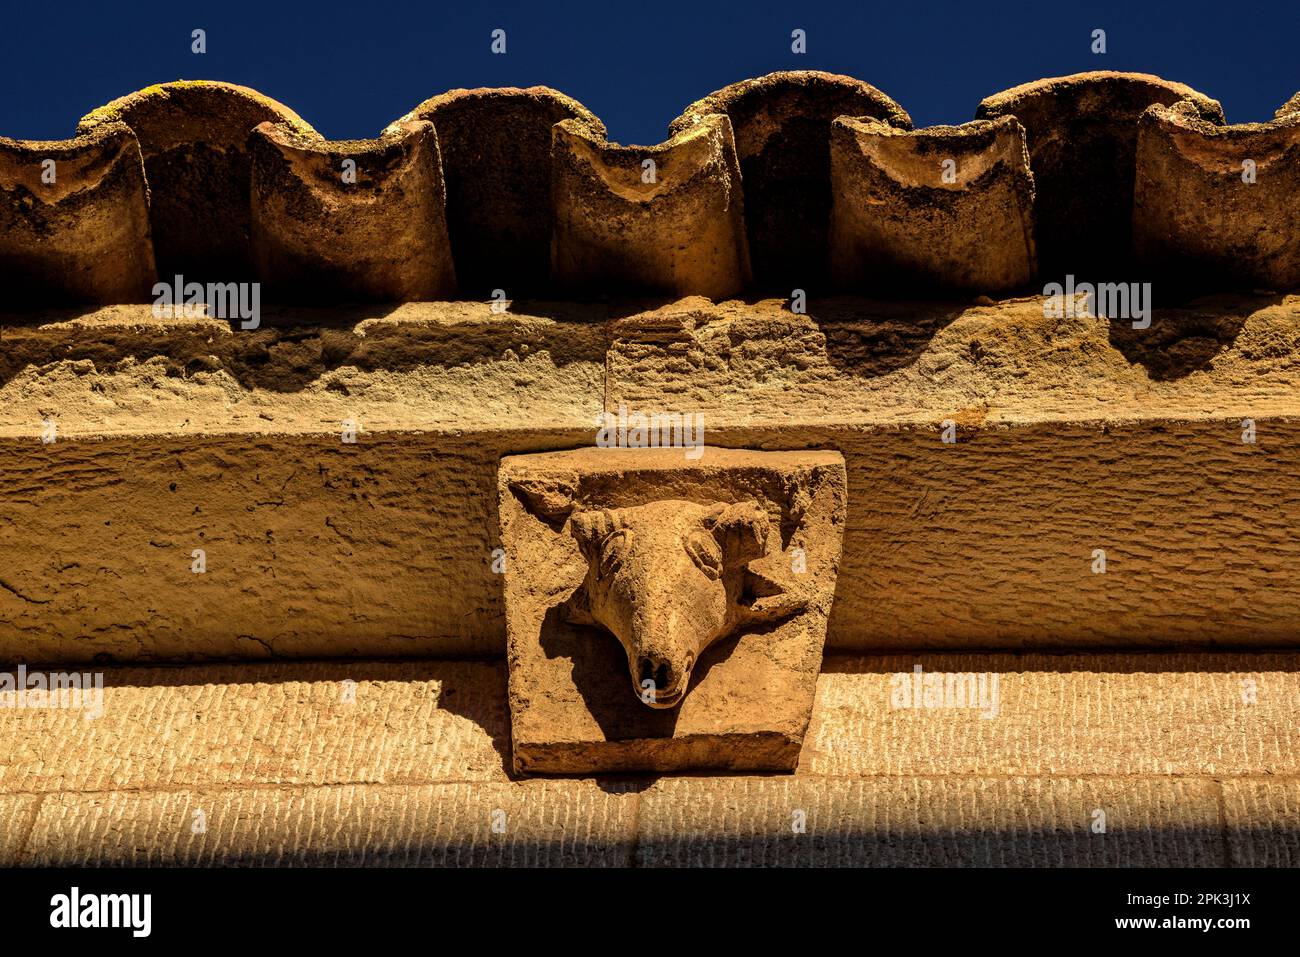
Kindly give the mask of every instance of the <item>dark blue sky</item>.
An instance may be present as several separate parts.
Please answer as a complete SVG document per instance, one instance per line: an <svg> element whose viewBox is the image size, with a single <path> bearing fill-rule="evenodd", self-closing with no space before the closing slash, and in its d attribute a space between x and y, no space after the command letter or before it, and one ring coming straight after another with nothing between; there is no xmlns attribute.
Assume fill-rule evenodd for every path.
<svg viewBox="0 0 1300 957"><path fill-rule="evenodd" d="M550 85L577 98L604 119L614 140L636 144L657 143L685 104L732 81L781 69L823 69L863 78L899 101L920 125L969 121L980 98L1019 82L1093 69L1139 70L1186 82L1222 102L1230 122L1264 120L1300 87L1300 2L1035 2L762 2L603 0L599 2L318 3L294 5L236 0L192 4L146 0L117 4L51 4L6 0L0 15L0 135L23 138L65 138L81 115L120 94L171 79L222 79L254 87L294 108L328 138L367 137L426 97L457 86ZM507 55L490 54L490 31L507 29ZM1090 34L1095 27L1107 30L1107 54L1090 53ZM808 53L796 56L789 48L793 28L807 31ZM190 53L192 29L207 30L208 53Z"/></svg>

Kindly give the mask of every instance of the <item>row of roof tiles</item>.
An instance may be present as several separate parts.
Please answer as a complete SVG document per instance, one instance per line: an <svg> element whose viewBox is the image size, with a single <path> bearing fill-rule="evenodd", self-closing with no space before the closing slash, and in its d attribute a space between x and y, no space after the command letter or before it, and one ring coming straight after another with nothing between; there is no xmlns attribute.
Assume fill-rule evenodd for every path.
<svg viewBox="0 0 1300 957"><path fill-rule="evenodd" d="M790 72L737 83L694 103L670 127L670 139L651 147L609 144L602 121L577 102L548 88L457 90L427 100L369 141L326 141L290 109L252 90L224 83L180 81L146 89L109 103L80 120L75 138L58 142L0 140L0 271L11 301L65 299L102 303L149 301L155 280L262 281L270 298L401 301L486 293L592 296L627 290L728 297L748 289L839 288L876 293L958 290L1000 293L1070 273L1114 280L1161 276L1206 287L1251 286L1284 290L1300 284L1300 93L1269 122L1227 126L1219 103L1184 85L1147 75L1104 72L1033 82L984 99L972 123L915 130L905 109L865 81L817 72Z"/></svg>

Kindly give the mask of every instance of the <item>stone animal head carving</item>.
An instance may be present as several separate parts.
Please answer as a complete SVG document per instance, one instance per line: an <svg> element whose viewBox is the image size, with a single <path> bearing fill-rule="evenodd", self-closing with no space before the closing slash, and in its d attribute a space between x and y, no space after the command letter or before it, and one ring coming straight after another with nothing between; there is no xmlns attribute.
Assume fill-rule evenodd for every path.
<svg viewBox="0 0 1300 957"><path fill-rule="evenodd" d="M566 619L577 624L602 625L616 636L626 651L634 692L641 701L654 708L673 708L683 700L694 666L705 649L749 622L774 620L801 608L799 600L747 566L767 553L768 513L756 502L704 505L674 499L626 508L577 512L568 526L588 564L587 578L565 607Z"/></svg>

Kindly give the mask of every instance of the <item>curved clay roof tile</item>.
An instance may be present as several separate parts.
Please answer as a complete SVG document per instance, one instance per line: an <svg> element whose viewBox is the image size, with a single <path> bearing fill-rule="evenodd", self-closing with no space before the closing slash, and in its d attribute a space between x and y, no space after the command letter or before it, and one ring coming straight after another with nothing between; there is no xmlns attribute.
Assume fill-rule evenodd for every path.
<svg viewBox="0 0 1300 957"><path fill-rule="evenodd" d="M150 217L158 267L164 278L182 274L189 281L237 281L252 277L249 243L249 157L245 147L252 128L265 121L281 122L307 133L314 132L294 111L254 90L233 84L211 81L177 81L151 87L129 94L91 112L78 123L78 132L90 132L106 122L122 122L131 128L139 141L152 198Z"/></svg>
<svg viewBox="0 0 1300 957"><path fill-rule="evenodd" d="M853 290L924 292L936 289L996 293L1024 286L1036 275L1032 212L1034 189L1023 128L1013 117L912 131L900 130L878 120L842 117L834 123L831 148L832 211L830 233L830 263L836 285Z"/></svg>
<svg viewBox="0 0 1300 957"><path fill-rule="evenodd" d="M6 301L39 304L67 301L102 304L147 301L156 276L149 227L149 199L139 143L130 129L121 123L103 123L71 140L50 142L0 139L0 281L6 290Z"/></svg>
<svg viewBox="0 0 1300 957"><path fill-rule="evenodd" d="M286 126L264 123L255 128L249 144L252 157L252 240L258 275L272 297L295 301L341 298L386 301L446 299L454 292L455 282L446 225L441 165L435 128L429 122L417 121L396 126L376 140L329 142Z"/></svg>
<svg viewBox="0 0 1300 957"><path fill-rule="evenodd" d="M729 120L715 114L655 147L627 147L607 143L582 124L567 120L554 128L554 196L556 220L553 247L553 277L558 284L581 290L625 289L686 295L697 294L719 299L737 295L750 279L738 165Z"/></svg>
<svg viewBox="0 0 1300 957"><path fill-rule="evenodd" d="M1138 260L1182 287L1262 286L1279 291L1300 288L1300 114L1292 111L1271 122L1220 126L1206 122L1184 108L1152 106L1141 117L1138 145L1133 227L1135 250Z"/></svg>
<svg viewBox="0 0 1300 957"><path fill-rule="evenodd" d="M981 101L975 116L984 120L1013 114L1025 128L1036 187L1036 219L1041 269L1045 276L1059 278L1067 273L1089 274L1092 279L1113 280L1128 263L1131 244L1132 201L1138 118L1153 103L1168 105L1185 100L1207 121L1223 123L1220 104L1187 86L1147 74L1101 71L1039 80L1004 91Z"/></svg>
<svg viewBox="0 0 1300 957"><path fill-rule="evenodd" d="M769 288L807 288L816 286L826 273L828 219L831 207L830 162L831 123L842 115L872 117L902 129L911 129L912 121L900 105L872 85L850 77L814 71L780 72L730 85L694 103L669 127L676 134L712 114L723 114L731 119L744 186L749 238L756 281Z"/></svg>
<svg viewBox="0 0 1300 957"><path fill-rule="evenodd" d="M603 137L605 129L600 120L577 101L545 86L452 91L427 99L397 122L428 120L437 127L447 194L447 220L460 288L482 293L500 287L512 298L521 292L535 292L547 285L553 212L550 198L552 127L562 120L575 120Z"/></svg>

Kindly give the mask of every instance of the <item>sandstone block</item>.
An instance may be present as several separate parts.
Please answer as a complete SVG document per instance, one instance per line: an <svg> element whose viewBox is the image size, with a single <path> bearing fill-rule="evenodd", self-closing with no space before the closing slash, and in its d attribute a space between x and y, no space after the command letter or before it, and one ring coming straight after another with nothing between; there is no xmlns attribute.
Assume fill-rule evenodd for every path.
<svg viewBox="0 0 1300 957"><path fill-rule="evenodd" d="M0 793L33 793L220 789L243 786L303 786L505 781L504 751L508 747L504 665L486 662L341 660L332 662L240 662L194 667L148 669L93 666L57 670L102 674L102 695L85 695L74 708L0 707ZM12 678L13 666L0 668Z"/></svg>
<svg viewBox="0 0 1300 957"><path fill-rule="evenodd" d="M1223 863L1223 838L1218 819L1217 790L1211 781L1093 779L871 778L862 780L740 777L660 780L642 796L638 819L637 866L742 867L906 867L1215 866ZM1098 809L1105 814L1106 832L1097 834L1091 827Z"/></svg>
<svg viewBox="0 0 1300 957"><path fill-rule="evenodd" d="M1223 782L1225 821L1229 846L1229 863L1234 866L1257 867L1300 867L1300 779L1290 778L1279 780L1231 780Z"/></svg>
<svg viewBox="0 0 1300 957"><path fill-rule="evenodd" d="M590 449L503 458L498 486L504 547L510 706L515 770L522 773L663 772L695 769L792 770L806 729L834 585L845 509L843 461L833 452L776 453L706 448L694 462L680 449Z"/></svg>
<svg viewBox="0 0 1300 957"><path fill-rule="evenodd" d="M353 785L318 788L242 788L145 793L63 794L47 797L22 858L0 857L2 865L141 867L147 866L334 867L597 867L629 865L636 796L583 781L538 781L519 784L463 784L382 787ZM195 831L196 811L202 814L203 830Z"/></svg>

